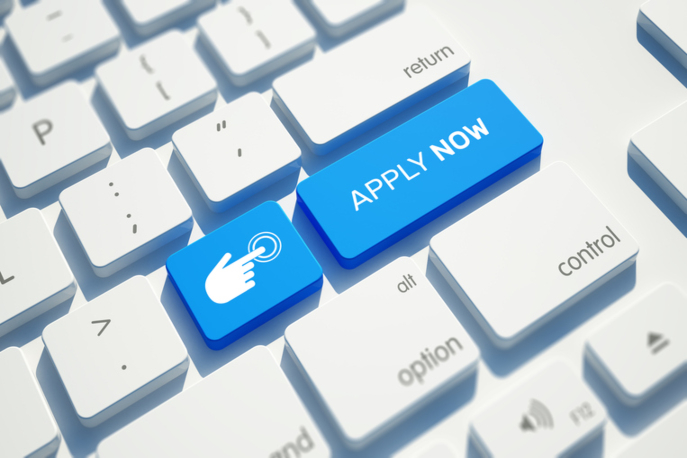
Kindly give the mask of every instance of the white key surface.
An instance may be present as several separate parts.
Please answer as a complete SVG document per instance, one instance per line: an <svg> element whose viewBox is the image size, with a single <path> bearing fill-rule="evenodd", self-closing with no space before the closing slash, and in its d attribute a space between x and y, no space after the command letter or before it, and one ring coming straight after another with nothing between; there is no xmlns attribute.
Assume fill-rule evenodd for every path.
<svg viewBox="0 0 687 458"><path fill-rule="evenodd" d="M566 164L554 163L454 224L432 238L430 244L430 258L497 346L505 348L515 344L537 328L632 264L638 253L638 245L628 232Z"/></svg>
<svg viewBox="0 0 687 458"><path fill-rule="evenodd" d="M127 135L133 140L140 140L214 102L217 96L216 84L209 72L190 45L179 31L173 30L157 37L97 67L96 75L100 85L114 109Z"/></svg>
<svg viewBox="0 0 687 458"><path fill-rule="evenodd" d="M575 375L567 363L557 360L482 409L471 422L470 433L475 445L485 456L496 457L526 456L531 457L550 457L567 455L597 434L601 433L606 420L605 409L588 387Z"/></svg>
<svg viewBox="0 0 687 458"><path fill-rule="evenodd" d="M680 405L655 423L645 432L641 433L638 438L632 443L624 448L621 453L616 456L616 458L639 458L654 457L679 458L687 456L687 436L685 433L685 425L687 425L687 401L683 401Z"/></svg>
<svg viewBox="0 0 687 458"><path fill-rule="evenodd" d="M300 169L300 149L260 94L252 92L236 100L174 133L172 138L176 153L209 207L216 212L223 211L292 173Z"/></svg>
<svg viewBox="0 0 687 458"><path fill-rule="evenodd" d="M458 43L427 9L418 8L387 21L276 79L273 84L275 99L315 153L325 154L423 97L468 74L471 59Z"/></svg>
<svg viewBox="0 0 687 458"><path fill-rule="evenodd" d="M197 384L105 439L98 446L98 457L103 458L130 456L152 456L181 457L194 456L265 457L278 458L293 457L322 458L330 456L329 449L316 426L267 347L258 346L248 351L208 376Z"/></svg>
<svg viewBox="0 0 687 458"><path fill-rule="evenodd" d="M664 284L654 290L620 315L615 317L589 338L586 348L588 358L624 402L634 406L643 401L671 379L687 368L687 336L684 331L687 326L687 295L673 284Z"/></svg>
<svg viewBox="0 0 687 458"><path fill-rule="evenodd" d="M154 150L146 148L64 190L60 195L60 203L86 254L96 274L102 277L108 276L191 230L193 223L191 210Z"/></svg>
<svg viewBox="0 0 687 458"><path fill-rule="evenodd" d="M140 35L146 36L151 35L168 27L181 20L215 4L215 0L119 0L122 7L128 15L136 32Z"/></svg>
<svg viewBox="0 0 687 458"><path fill-rule="evenodd" d="M40 2L35 2L24 8L18 8L5 20L7 29L35 84L42 86L46 86L110 55L115 53L119 46L119 32L109 14L100 0L45 0Z"/></svg>
<svg viewBox="0 0 687 458"><path fill-rule="evenodd" d="M683 173L687 166L687 155L674 153L678 151L683 151L687 146L687 139L684 134L684 127L687 123L687 103L683 103L647 126L632 136L629 148L630 155L642 168L680 208L683 212L687 213L687 174Z"/></svg>
<svg viewBox="0 0 687 458"><path fill-rule="evenodd" d="M682 65L687 68L687 3L682 0L651 0L641 5L639 14L637 20L639 25L644 29L676 59Z"/></svg>
<svg viewBox="0 0 687 458"><path fill-rule="evenodd" d="M231 82L238 86L247 85L314 51L316 32L291 0L235 0L225 6L221 6L199 18L198 25L200 36L213 54Z"/></svg>
<svg viewBox="0 0 687 458"><path fill-rule="evenodd" d="M369 23L392 10L401 6L405 0L349 0L345 1L335 0L306 0L305 4L314 12L316 17L320 24L329 35L336 37L340 37L359 29Z"/></svg>
<svg viewBox="0 0 687 458"><path fill-rule="evenodd" d="M29 367L21 350L16 347L10 347L0 352L0 420L0 429L2 436L0 443L0 456L7 457L22 457L29 456L34 458L51 456L57 450L61 440L61 436L56 423L34 374Z"/></svg>
<svg viewBox="0 0 687 458"><path fill-rule="evenodd" d="M29 198L98 162L111 156L112 147L108 135L94 111L79 87L75 82L69 81L51 89L22 104L18 104L5 114L0 116L0 136L3 140L3 146L0 150L0 161L4 166L16 194L21 198Z"/></svg>
<svg viewBox="0 0 687 458"><path fill-rule="evenodd" d="M423 274L411 259L402 257L365 279L330 302L313 311L288 327L284 335L289 349L340 428L346 441L354 447L361 447L451 386L474 372L479 358L479 350Z"/></svg>
<svg viewBox="0 0 687 458"><path fill-rule="evenodd" d="M9 72L2 59L0 59L0 109L4 108L11 104L14 99L16 91Z"/></svg>
<svg viewBox="0 0 687 458"><path fill-rule="evenodd" d="M48 225L39 210L31 208L16 215L0 224L0 337L72 297L76 291L76 283L69 267Z"/></svg>
<svg viewBox="0 0 687 458"><path fill-rule="evenodd" d="M154 291L145 277L135 276L74 311L47 326L42 335L46 347L62 380L80 421L87 427L94 427L185 372L189 364L187 351Z"/></svg>

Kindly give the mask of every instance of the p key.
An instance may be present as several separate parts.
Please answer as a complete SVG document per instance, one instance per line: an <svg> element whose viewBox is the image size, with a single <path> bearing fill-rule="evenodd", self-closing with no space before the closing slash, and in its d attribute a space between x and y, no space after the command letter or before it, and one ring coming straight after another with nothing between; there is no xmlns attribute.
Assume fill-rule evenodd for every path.
<svg viewBox="0 0 687 458"><path fill-rule="evenodd" d="M3 140L3 146L0 150L0 161L4 166L16 194L21 198L28 198L54 185L96 163L109 157L112 147L108 135L97 116L77 84L70 81L53 88L22 104L18 104L0 118L0 136Z"/></svg>

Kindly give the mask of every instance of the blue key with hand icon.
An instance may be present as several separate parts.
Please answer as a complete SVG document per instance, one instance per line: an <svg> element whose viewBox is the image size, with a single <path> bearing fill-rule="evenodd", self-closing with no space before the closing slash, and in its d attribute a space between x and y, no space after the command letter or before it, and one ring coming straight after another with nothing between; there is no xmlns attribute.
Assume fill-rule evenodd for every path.
<svg viewBox="0 0 687 458"><path fill-rule="evenodd" d="M172 282L209 347L213 349L221 349L277 315L321 288L323 280L322 269L305 244L277 202L266 202L172 255L167 262L167 269Z"/></svg>

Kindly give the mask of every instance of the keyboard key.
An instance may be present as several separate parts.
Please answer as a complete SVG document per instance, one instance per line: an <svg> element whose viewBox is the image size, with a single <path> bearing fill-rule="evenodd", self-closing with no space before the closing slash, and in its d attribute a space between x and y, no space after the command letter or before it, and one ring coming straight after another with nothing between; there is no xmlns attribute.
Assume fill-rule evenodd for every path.
<svg viewBox="0 0 687 458"><path fill-rule="evenodd" d="M229 79L234 85L243 86L251 83L309 54L314 50L316 33L293 2L281 0L235 0L225 6L220 7L200 17L198 21L198 26L201 38L217 60Z"/></svg>
<svg viewBox="0 0 687 458"><path fill-rule="evenodd" d="M641 5L637 21L639 25L672 55L681 64L687 68L687 4L682 0L651 0Z"/></svg>
<svg viewBox="0 0 687 458"><path fill-rule="evenodd" d="M273 83L275 100L316 154L325 154L442 88L466 76L469 72L470 58L456 41L431 14L428 10L417 8L368 31L278 78Z"/></svg>
<svg viewBox="0 0 687 458"><path fill-rule="evenodd" d="M687 122L687 103L683 103L632 136L629 148L629 154L642 168L680 208L683 212L687 213L687 177L683 172L687 166L687 157L681 154L675 154L676 150L687 148L687 140L684 135L684 127Z"/></svg>
<svg viewBox="0 0 687 458"><path fill-rule="evenodd" d="M33 3L24 8L19 8L6 19L6 27L35 84L41 86L46 86L104 58L115 53L119 46L119 32L100 0L85 1L79 0L53 0Z"/></svg>
<svg viewBox="0 0 687 458"><path fill-rule="evenodd" d="M170 31L147 42L140 46L97 67L96 74L99 84L114 108L125 131L132 140L140 140L158 131L214 102L217 96L215 82L209 72L179 31Z"/></svg>
<svg viewBox="0 0 687 458"><path fill-rule="evenodd" d="M321 288L324 279L321 268L279 205L272 201L264 203L174 254L167 260L167 269L173 284L194 320L206 343L211 349L221 349L284 311Z"/></svg>
<svg viewBox="0 0 687 458"><path fill-rule="evenodd" d="M568 166L562 163L554 163L433 237L430 243L430 258L447 281L496 345L503 348L512 346L556 315L634 263L639 249L634 239Z"/></svg>
<svg viewBox="0 0 687 458"><path fill-rule="evenodd" d="M4 144L0 152L0 160L3 164L16 194L21 198L28 198L109 157L112 149L109 137L93 109L76 83L70 81L62 84L22 104L16 106L4 116L0 117L0 135Z"/></svg>
<svg viewBox="0 0 687 458"><path fill-rule="evenodd" d="M16 92L11 78L9 72L1 58L0 60L0 109L4 108L11 104L14 99Z"/></svg>
<svg viewBox="0 0 687 458"><path fill-rule="evenodd" d="M16 347L10 347L0 352L0 407L0 425L2 432L2 441L0 441L0 456L7 457L42 457L52 456L57 450L61 440L60 433L43 394L33 373L26 361L21 350Z"/></svg>
<svg viewBox="0 0 687 458"><path fill-rule="evenodd" d="M20 213L0 224L0 305L0 337L72 297L76 291L76 283L69 267L53 236L52 232L39 210L32 208Z"/></svg>
<svg viewBox="0 0 687 458"><path fill-rule="evenodd" d="M304 6L314 13L314 16L322 28L330 35L334 37L341 37L361 28L391 11L402 6L405 0L351 0L343 2L339 0L308 0L304 2Z"/></svg>
<svg viewBox="0 0 687 458"><path fill-rule="evenodd" d="M155 293L145 277L137 276L130 279L74 311L47 326L43 332L43 341L62 380L80 421L84 426L91 427L96 426L185 372L190 364L186 349Z"/></svg>
<svg viewBox="0 0 687 458"><path fill-rule="evenodd" d="M687 338L684 331L687 320L687 296L673 284L664 284L652 292L598 331L588 340L586 348L587 358L616 392L623 402L634 406L644 401L669 381L687 368Z"/></svg>
<svg viewBox="0 0 687 458"><path fill-rule="evenodd" d="M316 309L287 328L285 334L289 349L342 432L346 441L354 447L362 447L431 400L447 388L475 372L480 352L461 325L411 259L403 256L348 290L326 305Z"/></svg>
<svg viewBox="0 0 687 458"><path fill-rule="evenodd" d="M543 140L539 133L492 81L482 80L303 181L297 187L298 202L342 266L350 269L359 265L453 207L539 155Z"/></svg>
<svg viewBox="0 0 687 458"><path fill-rule="evenodd" d="M258 457L284 458L289 457L325 458L331 456L328 447L314 423L268 349L259 345L225 365L198 383L102 441L98 448L98 457L103 458L130 456L155 456L176 457L199 456Z"/></svg>
<svg viewBox="0 0 687 458"><path fill-rule="evenodd" d="M561 361L557 361L549 365L532 377L489 405L472 421L470 431L474 443L485 456L517 456L540 457L566 456L574 450L602 432L606 419L605 409L586 385L574 374L569 366Z"/></svg>
<svg viewBox="0 0 687 458"><path fill-rule="evenodd" d="M653 425L634 442L623 450L617 457L620 458L642 458L654 456L677 458L687 456L687 437L685 434L685 425L687 425L687 401L683 401L680 405L663 418Z"/></svg>
<svg viewBox="0 0 687 458"><path fill-rule="evenodd" d="M146 148L64 190L60 195L60 203L86 254L96 274L101 277L106 277L190 231L193 225L191 210L154 150Z"/></svg>
<svg viewBox="0 0 687 458"><path fill-rule="evenodd" d="M215 0L120 0L121 6L127 14L132 22L134 29L139 35L146 36L154 34L178 22L183 19L212 6L215 4Z"/></svg>
<svg viewBox="0 0 687 458"><path fill-rule="evenodd" d="M260 94L252 92L236 100L176 132L172 138L177 156L185 167L209 207L216 212L222 212L300 169L300 149Z"/></svg>

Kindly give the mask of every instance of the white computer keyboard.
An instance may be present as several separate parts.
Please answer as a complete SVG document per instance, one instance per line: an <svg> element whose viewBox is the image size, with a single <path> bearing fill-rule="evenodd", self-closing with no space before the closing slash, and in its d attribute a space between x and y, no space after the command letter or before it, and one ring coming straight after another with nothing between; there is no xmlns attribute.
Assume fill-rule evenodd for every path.
<svg viewBox="0 0 687 458"><path fill-rule="evenodd" d="M282 458L359 457L443 458L489 456L687 457L687 183L684 158L687 90L687 2L680 0L481 1L447 0L0 0L0 333L0 456L214 456Z"/></svg>

